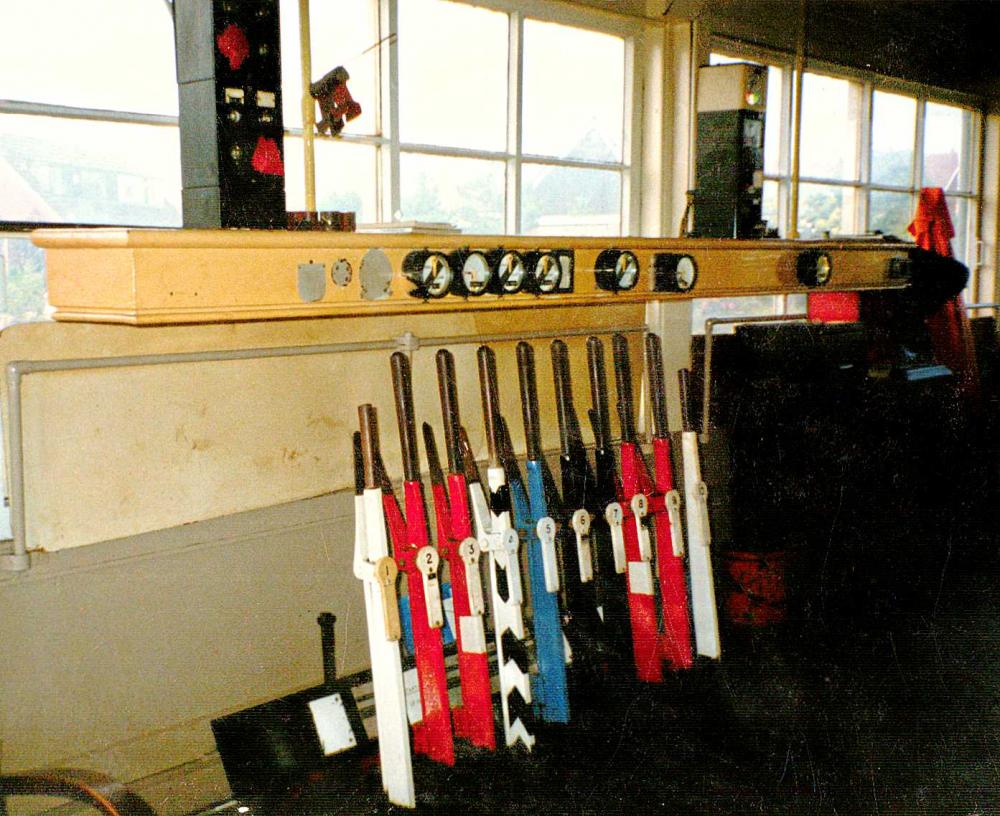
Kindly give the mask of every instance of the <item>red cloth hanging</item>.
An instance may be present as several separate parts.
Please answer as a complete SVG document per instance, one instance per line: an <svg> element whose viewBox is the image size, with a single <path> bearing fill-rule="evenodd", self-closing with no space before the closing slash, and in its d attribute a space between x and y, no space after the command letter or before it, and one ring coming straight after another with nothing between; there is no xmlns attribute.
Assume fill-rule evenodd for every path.
<svg viewBox="0 0 1000 816"><path fill-rule="evenodd" d="M962 296L958 294L948 300L926 320L935 354L940 362L952 369L956 376L961 392L969 399L978 400L979 388L979 377L971 326ZM954 231L943 189L938 187L922 188L913 222L908 227L908 232L913 235L918 246L946 257L953 257L951 242Z"/></svg>

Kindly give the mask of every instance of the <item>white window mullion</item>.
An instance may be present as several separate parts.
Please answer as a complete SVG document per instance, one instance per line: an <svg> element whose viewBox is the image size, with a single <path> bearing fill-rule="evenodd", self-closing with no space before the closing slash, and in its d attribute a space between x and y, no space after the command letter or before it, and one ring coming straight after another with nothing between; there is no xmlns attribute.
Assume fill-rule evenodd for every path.
<svg viewBox="0 0 1000 816"><path fill-rule="evenodd" d="M509 16L508 75L507 151L509 155L506 166L505 215L505 232L509 234L518 234L521 230L521 163L522 141L523 35L523 15L517 11L512 11Z"/></svg>
<svg viewBox="0 0 1000 816"><path fill-rule="evenodd" d="M392 221L401 207L399 167L400 162L399 105L399 73L398 36L386 40L386 46L381 51L380 72L382 135L388 137L388 142L380 148L379 167L381 175L379 187L379 198L381 217L383 221ZM398 0L380 0L380 39L387 37L389 33L398 32Z"/></svg>
<svg viewBox="0 0 1000 816"><path fill-rule="evenodd" d="M780 66L782 70L782 96L780 132L779 141L778 222L777 226L782 236L788 236L790 228L790 217L791 171L793 96L795 86L794 81L794 67L792 63L784 63Z"/></svg>
<svg viewBox="0 0 1000 816"><path fill-rule="evenodd" d="M620 230L622 235L640 235L641 193L641 185L633 180L641 179L642 121L642 88L639 79L641 72L636 70L636 37L630 37L625 39L624 98L622 145L622 160L626 166L622 174L621 195Z"/></svg>
<svg viewBox="0 0 1000 816"><path fill-rule="evenodd" d="M924 134L926 114L926 98L921 97L917 99L916 122L916 131L914 137L914 158L912 176L912 185L915 192L920 190L923 185L923 160Z"/></svg>
<svg viewBox="0 0 1000 816"><path fill-rule="evenodd" d="M869 218L873 113L873 85L869 82L865 82L862 87L858 177L861 183L856 199L856 210L854 231L865 232L869 229Z"/></svg>

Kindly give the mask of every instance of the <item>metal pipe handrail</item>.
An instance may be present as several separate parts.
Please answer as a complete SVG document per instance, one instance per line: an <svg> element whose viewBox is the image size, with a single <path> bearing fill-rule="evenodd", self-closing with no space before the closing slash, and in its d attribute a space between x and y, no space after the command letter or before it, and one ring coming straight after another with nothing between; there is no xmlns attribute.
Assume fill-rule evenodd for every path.
<svg viewBox="0 0 1000 816"><path fill-rule="evenodd" d="M420 338L408 332L394 339L299 346L264 347L108 357L11 361L6 368L8 392L11 471L10 500L13 553L0 556L0 571L25 571L31 567L26 538L26 526L22 405L22 380L27 375L46 372L90 370L158 365L276 358L400 349L412 352L421 347L433 348L442 346L615 333L632 334L646 332L647 326L632 326L540 331L512 333L477 334Z"/></svg>

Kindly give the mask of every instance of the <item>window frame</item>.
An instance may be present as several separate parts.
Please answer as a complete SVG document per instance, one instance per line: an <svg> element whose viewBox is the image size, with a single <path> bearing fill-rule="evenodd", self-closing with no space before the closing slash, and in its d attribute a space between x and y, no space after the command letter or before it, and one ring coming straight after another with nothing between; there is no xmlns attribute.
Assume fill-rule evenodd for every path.
<svg viewBox="0 0 1000 816"><path fill-rule="evenodd" d="M451 1L508 14L508 92L506 148L501 151L464 148L402 141L399 134L399 65L398 38L389 37L381 49L379 88L381 97L375 135L357 135L346 130L337 140L349 143L368 145L377 150L376 208L382 221L389 221L401 210L400 157L404 154L426 155L449 158L470 158L504 163L504 234L520 234L522 227L522 169L525 164L613 171L621 175L621 191L618 235L639 235L640 220L641 138L641 84L636 66L636 47L644 29L642 21L557 4L533 3L525 11L525 4L508 0L493 0L471 3L466 0ZM523 61L524 23L526 19L578 28L619 37L624 40L623 93L623 153L621 162L612 162L554 157L524 153L522 149L523 113ZM380 40L398 29L400 0L373 0L378 6L378 29ZM286 136L303 137L303 128L286 128ZM323 134L314 134L314 140L333 139Z"/></svg>
<svg viewBox="0 0 1000 816"><path fill-rule="evenodd" d="M822 184L837 188L852 187L855 191L855 210L852 221L864 232L868 229L871 192L909 193L915 201L923 182L923 149L927 102L936 103L964 109L972 115L966 147L971 167L971 183L968 191L946 193L947 197L966 200L969 204L967 256L963 261L969 262L973 277L979 264L983 174L982 149L985 125L985 116L977 99L970 95L820 61L807 59L804 64L804 72L859 83L861 90L858 113L860 154L857 178L850 181L810 176L800 173L797 179L792 179L793 113L796 61L795 55L753 46L726 38L712 37L710 52L778 67L783 71L782 116L779 173L764 173L764 180L778 183L779 228L786 236L791 226L789 207L792 184ZM916 113L913 160L910 186L898 186L870 181L874 91L880 91L908 96L916 99ZM970 276L970 291L976 291L977 282Z"/></svg>
<svg viewBox="0 0 1000 816"><path fill-rule="evenodd" d="M854 82L860 86L858 121L859 156L856 178L850 181L792 174L794 138L794 96L796 85L796 55L713 35L707 53L742 60L782 69L781 123L779 129L778 169L763 173L763 181L777 184L778 233L788 237L791 227L791 197L793 186L800 190L802 184L823 184L835 190L853 188L855 201L852 220L862 228L851 232L866 232L870 227L870 199L873 192L893 192L910 194L914 207L923 181L923 151L926 105L930 102L960 108L972 114L966 146L970 166L970 190L945 194L949 198L961 199L967 202L965 246L966 257L959 259L969 264L970 276L966 291L970 297L981 289L983 200L984 172L984 146L986 117L979 100L970 95L810 59L804 61L804 72ZM914 129L914 153L909 187L871 182L873 103L875 91L905 95L916 99L916 117ZM789 314L789 296L775 296L773 314ZM692 334L702 334L705 327L696 325L692 318Z"/></svg>

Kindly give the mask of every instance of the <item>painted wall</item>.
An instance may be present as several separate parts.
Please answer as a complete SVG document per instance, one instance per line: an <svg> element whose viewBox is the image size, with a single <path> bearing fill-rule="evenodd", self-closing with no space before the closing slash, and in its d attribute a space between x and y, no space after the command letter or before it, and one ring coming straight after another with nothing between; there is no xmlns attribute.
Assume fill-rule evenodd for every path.
<svg viewBox="0 0 1000 816"><path fill-rule="evenodd" d="M353 538L353 499L344 493L94 545L34 556L32 571L19 577L0 577L0 637L4 655L0 701L0 745L4 771L57 766L96 769L122 780L147 779L138 786L161 815L179 814L229 795L210 731L210 719L322 681L317 614L323 610L337 613L338 658L341 671L357 671L368 664L361 588L350 572ZM156 779L165 770L179 768L173 780Z"/></svg>
<svg viewBox="0 0 1000 816"><path fill-rule="evenodd" d="M380 411L384 455L392 471L398 467L398 441L389 375L389 352L382 351L259 360L176 364L27 375L22 385L26 523L28 548L54 551L315 496L347 487L352 479L350 432L357 427L357 405L371 401ZM149 328L52 323L15 326L0 334L0 360L85 358L200 350L306 345L396 338L408 330L418 337L562 330L567 327L605 329L644 324L643 306L580 310L541 308L527 313L364 319ZM484 453L474 341L454 348L464 415L474 447ZM432 347L413 352L416 411L440 432L440 412ZM513 418L519 416L513 343L496 344L500 379L512 386L503 390L504 403ZM585 336L569 341L579 390L586 392ZM540 396L544 403L553 388L545 339L538 342ZM558 439L554 418L545 427L545 443L554 447ZM520 422L511 425L516 444L521 445ZM637 339L633 344L637 363L642 350Z"/></svg>

